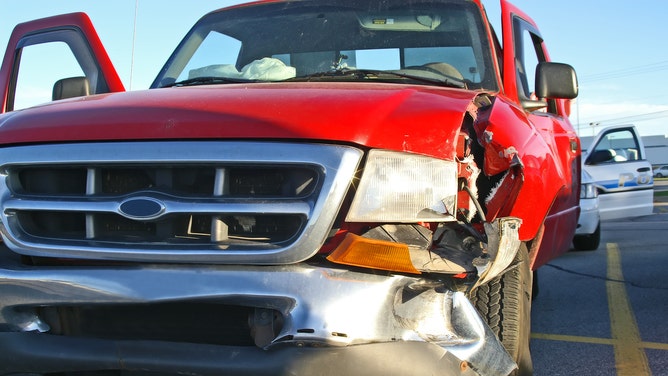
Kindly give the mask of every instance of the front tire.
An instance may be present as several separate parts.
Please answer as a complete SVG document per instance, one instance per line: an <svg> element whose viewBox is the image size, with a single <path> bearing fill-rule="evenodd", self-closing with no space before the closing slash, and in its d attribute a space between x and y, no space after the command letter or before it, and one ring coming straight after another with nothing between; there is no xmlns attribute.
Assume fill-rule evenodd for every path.
<svg viewBox="0 0 668 376"><path fill-rule="evenodd" d="M575 250L582 251L590 251L595 250L600 246L601 233L600 222L594 233L587 235L576 235L573 240L573 243Z"/></svg>
<svg viewBox="0 0 668 376"><path fill-rule="evenodd" d="M532 275L529 265L527 247L523 244L518 251L516 258L511 268L502 275L484 285L480 286L472 292L471 301L497 336L513 359L518 365L519 369L513 372L512 375L533 375L533 369L529 345L530 337L531 304L532 286Z"/></svg>

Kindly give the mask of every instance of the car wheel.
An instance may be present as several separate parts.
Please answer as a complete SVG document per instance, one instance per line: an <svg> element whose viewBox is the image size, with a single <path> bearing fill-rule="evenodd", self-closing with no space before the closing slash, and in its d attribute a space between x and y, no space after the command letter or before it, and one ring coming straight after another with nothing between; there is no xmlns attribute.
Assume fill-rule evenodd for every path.
<svg viewBox="0 0 668 376"><path fill-rule="evenodd" d="M658 178L663 178L664 177L662 173L657 173L656 176Z"/></svg>
<svg viewBox="0 0 668 376"><path fill-rule="evenodd" d="M594 233L587 235L576 235L573 240L573 243L575 250L582 251L590 251L595 250L599 247L600 243L601 231L600 222Z"/></svg>
<svg viewBox="0 0 668 376"><path fill-rule="evenodd" d="M518 365L519 369L515 370L511 375L533 375L533 369L529 345L530 337L531 304L532 286L532 275L529 265L527 247L523 244L519 250L513 266L501 276L478 288L472 292L471 300L483 318L497 336L513 359Z"/></svg>

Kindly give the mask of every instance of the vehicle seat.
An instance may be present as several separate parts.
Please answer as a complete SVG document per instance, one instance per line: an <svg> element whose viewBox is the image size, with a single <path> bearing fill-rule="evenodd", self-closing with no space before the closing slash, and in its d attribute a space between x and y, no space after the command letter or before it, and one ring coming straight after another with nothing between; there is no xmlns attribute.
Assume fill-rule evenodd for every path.
<svg viewBox="0 0 668 376"><path fill-rule="evenodd" d="M593 164L608 163L614 161L616 154L615 150L609 149L604 149L600 150L595 150L587 159L587 164Z"/></svg>
<svg viewBox="0 0 668 376"><path fill-rule="evenodd" d="M439 62L433 62L422 65L425 67L433 70L437 72L446 76L454 78L460 80L464 80L463 75L453 66L447 63Z"/></svg>

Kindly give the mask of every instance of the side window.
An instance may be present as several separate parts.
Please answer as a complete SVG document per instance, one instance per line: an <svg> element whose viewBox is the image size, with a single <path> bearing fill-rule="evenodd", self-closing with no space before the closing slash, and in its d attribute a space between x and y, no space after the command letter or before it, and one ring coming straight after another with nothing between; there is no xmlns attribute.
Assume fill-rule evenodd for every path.
<svg viewBox="0 0 668 376"><path fill-rule="evenodd" d="M21 109L53 100L103 93L125 91L124 86L88 16L84 13L78 12L49 17L23 23L12 31L0 69L0 113Z"/></svg>
<svg viewBox="0 0 668 376"><path fill-rule="evenodd" d="M73 28L66 28L61 30L48 31L25 36L18 42L16 50L16 59L14 63L8 90L7 104L5 111L17 110L50 101L105 92L109 92L109 87L93 53L85 37L80 30Z"/></svg>
<svg viewBox="0 0 668 376"><path fill-rule="evenodd" d="M85 76L72 51L65 42L53 42L26 46L22 49L19 68L15 86L14 110L20 109L57 99L63 98L62 94L55 93L57 97L54 97L54 87L59 80L76 77L81 77Z"/></svg>
<svg viewBox="0 0 668 376"><path fill-rule="evenodd" d="M540 100L535 95L535 74L538 63L547 61L542 45L542 39L537 31L529 24L517 17L514 22L515 28L516 54L515 53L517 87L520 100L535 101ZM548 112L556 113L556 103L554 99L542 100L546 102Z"/></svg>
<svg viewBox="0 0 668 376"><path fill-rule="evenodd" d="M519 56L516 56L517 68L517 75L519 94L523 96L526 99L535 99L535 69L540 61L537 56L532 34L527 30L522 30L521 45L517 50Z"/></svg>
<svg viewBox="0 0 668 376"><path fill-rule="evenodd" d="M586 164L594 165L599 164L607 164L618 163L641 160L643 158L639 144L633 132L627 129L622 129L609 132L602 137L591 152L587 158Z"/></svg>

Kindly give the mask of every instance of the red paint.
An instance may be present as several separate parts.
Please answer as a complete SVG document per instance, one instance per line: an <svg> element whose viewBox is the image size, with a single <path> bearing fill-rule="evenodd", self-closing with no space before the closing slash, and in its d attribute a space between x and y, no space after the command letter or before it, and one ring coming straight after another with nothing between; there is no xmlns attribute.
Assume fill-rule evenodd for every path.
<svg viewBox="0 0 668 376"><path fill-rule="evenodd" d="M534 268L568 250L577 223L579 188L579 141L567 118L568 102L557 98L554 114L530 113L521 107L515 75L514 36L511 30L513 15L535 26L531 19L511 4L502 0L502 41L505 48L501 57L505 69L496 68L496 76L502 89L497 93L485 93L456 89L411 85L358 83L277 83L164 88L144 91L104 94L62 101L0 116L0 144L7 145L53 142L143 140L220 139L262 139L354 144L367 148L378 148L418 153L451 160L466 155L462 126L471 120L475 133L470 138L484 147L484 161L480 167L489 176L506 173L513 165L517 182L507 179L490 203L489 221L498 216L513 216L521 218L520 239L541 245L532 255ZM111 92L123 92L124 88L87 16L79 12L21 24L13 31L0 73L0 104L5 108L17 46L23 35L37 30L65 26L78 28L87 37ZM493 105L478 108L473 102L481 94L490 95ZM459 206L470 210L467 194L461 194ZM470 184L474 183L470 171L462 169L462 178ZM261 6L261 1L249 6Z"/></svg>

